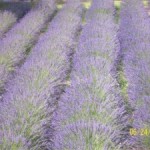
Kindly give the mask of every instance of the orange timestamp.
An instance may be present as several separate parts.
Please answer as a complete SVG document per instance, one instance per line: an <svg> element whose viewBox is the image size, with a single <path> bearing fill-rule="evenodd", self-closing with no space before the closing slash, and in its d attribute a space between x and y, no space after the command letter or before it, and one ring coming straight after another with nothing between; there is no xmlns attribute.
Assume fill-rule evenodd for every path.
<svg viewBox="0 0 150 150"><path fill-rule="evenodd" d="M136 129L138 128L130 128L129 133L131 136L150 136L150 129L146 128Z"/></svg>

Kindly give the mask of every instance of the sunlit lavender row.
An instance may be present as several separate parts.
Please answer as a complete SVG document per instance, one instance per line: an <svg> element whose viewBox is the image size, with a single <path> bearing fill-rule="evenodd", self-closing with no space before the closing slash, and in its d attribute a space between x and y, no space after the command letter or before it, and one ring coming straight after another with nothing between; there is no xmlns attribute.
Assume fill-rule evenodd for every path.
<svg viewBox="0 0 150 150"><path fill-rule="evenodd" d="M35 47L33 49L29 57L24 64L17 73L15 78L10 84L7 91L4 95L3 102L1 103L0 112L1 116L0 117L0 135L3 135L0 141L0 149L11 149L12 147L16 150L24 149L43 149L46 145L43 125L46 123L46 109L47 105L49 109L53 110L54 108L48 105L52 100L55 93L58 94L59 86L65 83L66 74L70 67L69 58L69 54L71 53L75 43L76 38L76 34L80 28L81 22L81 18L82 8L79 2L68 2L61 11L60 11L49 25L48 30L39 40Z"/></svg>
<svg viewBox="0 0 150 150"><path fill-rule="evenodd" d="M124 1L124 6L123 4L121 15L120 34L120 38L121 48L123 56L123 65L125 78L127 82L127 87L128 101L132 108L132 111L130 115L130 123L132 128L130 130L133 134L128 140L129 147L126 149L135 149L150 150L150 134L148 133L150 129L150 21L142 3L142 1L138 0L134 0L130 1Z"/></svg>
<svg viewBox="0 0 150 150"><path fill-rule="evenodd" d="M119 90L118 85L112 74L112 70L115 58L116 49L118 49L117 40L116 36L117 32L114 22L114 18L113 14L100 14L104 12L94 12L93 17L91 21L84 27L80 38L78 47L74 58L73 65L73 70L71 74L71 83L70 87L68 87L58 103L58 106L54 113L49 126L49 140L52 144L48 149L61 150L115 150L120 149L125 141L125 133L124 129L126 125L125 109L124 109L121 97L119 95ZM92 4L97 7L102 8L105 3L98 2L98 0L92 1L98 5Z"/></svg>
<svg viewBox="0 0 150 150"><path fill-rule="evenodd" d="M34 42L37 38L39 33L45 25L45 24L50 18L53 14L56 9L55 3L54 0L43 0L39 2L36 7L32 9L29 13L27 13L25 17L18 22L5 36L0 42L0 91L2 90L1 88L3 87L5 83L8 79L11 72L15 70L15 66L21 62L26 56L26 51L29 51L30 47L32 47L32 46Z"/></svg>

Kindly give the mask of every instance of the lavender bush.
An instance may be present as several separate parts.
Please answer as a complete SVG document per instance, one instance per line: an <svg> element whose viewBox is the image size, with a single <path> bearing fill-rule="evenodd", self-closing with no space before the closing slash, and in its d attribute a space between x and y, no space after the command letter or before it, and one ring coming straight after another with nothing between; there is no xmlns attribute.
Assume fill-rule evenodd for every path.
<svg viewBox="0 0 150 150"><path fill-rule="evenodd" d="M92 5L86 14L86 17L87 21L92 19L94 16L96 17L98 13L98 17L101 13L101 15L106 14L104 15L108 14L109 15L110 13L114 13L114 1L110 0L107 0L107 2L104 0L96 1L98 0L93 0L92 3Z"/></svg>
<svg viewBox="0 0 150 150"><path fill-rule="evenodd" d="M116 37L117 30L115 26L113 14L99 14L93 15L92 20L88 22L83 29L75 55L73 63L73 70L71 74L71 83L70 87L68 87L58 103L58 106L55 110L49 122L49 127L46 133L49 138L50 146L48 149L61 150L115 150L120 149L125 141L125 137L126 133L123 130L126 125L126 120L125 111L122 100L119 93L118 85L112 74L112 70L116 55L118 47L118 41ZM97 7L104 7L100 5L94 5L99 1L94 1L93 5Z"/></svg>
<svg viewBox="0 0 150 150"><path fill-rule="evenodd" d="M18 17L16 18L20 18L24 16L31 8L31 4L32 3L28 2L23 1L25 2L21 1L18 2L14 1L8 1L10 2L3 1L1 0L0 3L0 9L3 11L7 10L8 11L12 12L13 13Z"/></svg>
<svg viewBox="0 0 150 150"><path fill-rule="evenodd" d="M0 107L0 144L0 149L12 149L18 150L22 149L24 150L28 149L33 150L42 150L48 146L45 136L43 127L46 121L46 106L53 111L53 107L49 105L54 94L58 94L56 89L60 86L66 84L65 81L67 71L70 69L69 56L74 46L77 34L81 24L81 19L82 7L80 6L80 2L69 1L59 13L55 17L50 24L46 33L40 38L38 42L33 49L30 55L22 67L18 71L15 79L9 83L8 91L2 96L4 97Z"/></svg>
<svg viewBox="0 0 150 150"><path fill-rule="evenodd" d="M49 19L50 15L51 17L53 13L56 9L54 0L43 0L39 2L37 6L33 9L10 30L0 42L0 91L4 84L8 79L10 73L15 70L15 66L22 60L26 57L25 53L27 49L28 49L32 46L33 42L37 39L38 35L38 34L45 25L45 24Z"/></svg>
<svg viewBox="0 0 150 150"><path fill-rule="evenodd" d="M0 7L1 5L0 10L1 8L0 15L0 38L2 38L4 34L5 33L21 18L30 10L30 5L29 3L25 3L21 2L22 3L6 2L0 2Z"/></svg>
<svg viewBox="0 0 150 150"><path fill-rule="evenodd" d="M150 74L149 70L150 62L150 22L146 11L143 6L142 1L138 0L128 1L130 0L126 1L125 0L122 10L121 14L120 35L121 47L123 58L123 64L125 77L127 81L127 88L128 100L131 105L133 109L133 110L130 117L130 123L132 126L132 128L136 130L135 135L131 135L129 139L128 145L128 149L143 149L147 150L150 149L150 134L143 134L146 130L150 131L150 108L149 110L150 104L150 100L149 102L150 96L149 94L150 90ZM144 131L142 134L142 130Z"/></svg>
<svg viewBox="0 0 150 150"><path fill-rule="evenodd" d="M1 11L0 14L0 39L2 37L5 32L7 32L8 29L15 23L16 23L17 19L17 17L15 16L16 15L8 11Z"/></svg>

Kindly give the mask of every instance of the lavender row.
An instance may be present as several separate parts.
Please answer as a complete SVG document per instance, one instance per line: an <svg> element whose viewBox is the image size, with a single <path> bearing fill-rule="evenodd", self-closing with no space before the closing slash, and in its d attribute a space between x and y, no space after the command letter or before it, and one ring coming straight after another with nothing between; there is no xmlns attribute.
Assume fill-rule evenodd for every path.
<svg viewBox="0 0 150 150"><path fill-rule="evenodd" d="M25 15L25 17L18 22L5 36L0 42L0 91L3 86L8 79L11 72L15 70L15 66L20 63L20 61L24 59L26 56L26 50L28 50L33 44L33 43L37 38L39 33L45 25L45 24L49 19L52 15L56 9L54 0L43 0L39 2L37 6L30 11L30 12Z"/></svg>
<svg viewBox="0 0 150 150"><path fill-rule="evenodd" d="M125 137L126 133L123 131L126 126L126 120L125 111L119 92L118 85L112 74L112 70L116 55L118 47L118 41L116 37L117 31L115 26L113 14L97 14L93 16L92 20L87 23L83 29L75 55L73 63L73 69L71 75L71 83L70 87L68 87L58 103L58 106L53 115L51 120L50 118L49 131L47 131L51 147L48 149L67 150L115 150L120 149L125 141ZM92 2L94 6L102 8L101 2L96 0Z"/></svg>
<svg viewBox="0 0 150 150"><path fill-rule="evenodd" d="M17 19L17 17L15 16L16 15L8 11L1 11L0 14L0 39L4 34L4 33L8 31L8 30L12 25L16 23Z"/></svg>
<svg viewBox="0 0 150 150"><path fill-rule="evenodd" d="M15 79L9 85L7 93L4 94L3 102L1 103L0 112L0 149L10 149L13 147L15 150L20 149L26 150L27 149L43 149L48 146L45 136L43 127L47 120L46 117L47 114L46 109L47 106L52 112L53 107L48 105L52 100L52 96L56 93L59 86L66 84L65 79L67 76L67 72L70 68L69 56L73 49L75 44L76 36L81 24L81 16L82 8L79 1L73 2L69 1L64 7L55 17L50 24L46 33L40 38L38 42L33 49L30 55L22 67L18 71Z"/></svg>
<svg viewBox="0 0 150 150"><path fill-rule="evenodd" d="M105 15L109 14L108 15L112 13L114 13L114 1L110 0L107 0L107 4L105 0L100 0L102 1L96 1L98 2L94 1L94 2L86 14L86 17L87 21L92 19L92 18L101 15L99 14L104 15L105 13Z"/></svg>
<svg viewBox="0 0 150 150"><path fill-rule="evenodd" d="M130 130L131 137L129 137L128 148L131 149L146 149L146 150L150 148L150 137L149 133L145 134L149 129L150 132L150 108L149 110L150 104L150 93L149 95L150 89L150 46L150 22L146 11L143 6L142 1L138 0L128 1L123 5L121 15L120 34L121 48L121 52L123 56L123 64L124 72L127 83L127 88L128 100L133 110L130 117L130 123L132 127ZM143 130L144 132L144 136L141 135Z"/></svg>
<svg viewBox="0 0 150 150"><path fill-rule="evenodd" d="M15 2L6 3L8 2L4 3L2 2L3 7L1 8L0 15L0 38L2 38L7 31L21 18L31 9L30 6L30 4L28 3L13 3Z"/></svg>

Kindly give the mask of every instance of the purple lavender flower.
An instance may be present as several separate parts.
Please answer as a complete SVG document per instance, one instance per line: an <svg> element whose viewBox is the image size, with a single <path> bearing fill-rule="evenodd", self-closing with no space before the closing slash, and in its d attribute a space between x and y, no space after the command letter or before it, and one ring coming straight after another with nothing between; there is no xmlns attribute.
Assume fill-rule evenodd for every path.
<svg viewBox="0 0 150 150"><path fill-rule="evenodd" d="M64 7L54 18L50 24L46 33L42 36L40 38L38 42L33 49L30 55L25 62L21 68L17 71L16 78L8 84L7 92L3 96L3 102L1 103L0 110L0 149L11 149L12 147L16 150L23 149L42 149L47 146L47 141L46 141L43 127L46 123L47 112L46 107L48 107L51 111L54 109L53 106L49 106L49 103L53 100L53 95L58 94L59 90L59 86L65 85L67 75L66 73L70 68L69 55L74 47L77 32L80 28L81 22L81 14L82 8L78 2L71 2L69 1Z"/></svg>
<svg viewBox="0 0 150 150"><path fill-rule="evenodd" d="M7 3L7 5L5 5L1 8L0 13L0 39L3 38L4 34L21 18L30 10L30 4L28 3L18 3L11 2Z"/></svg>
<svg viewBox="0 0 150 150"><path fill-rule="evenodd" d="M98 1L99 0L93 0L92 3L92 5L86 14L86 17L87 21L92 19L93 17L100 16L100 14L102 15L106 15L113 14L114 12L114 1L112 0L107 0L107 3L106 0L102 0Z"/></svg>
<svg viewBox="0 0 150 150"><path fill-rule="evenodd" d="M49 117L49 128L46 133L49 141L49 145L46 149L69 150L116 150L121 148L124 142L124 137L126 134L123 128L126 127L126 117L124 114L125 112L122 100L119 93L118 85L112 74L112 70L115 59L116 54L116 47L118 47L116 44L117 39L116 36L117 32L113 18L113 14L105 15L98 14L92 17L92 20L87 23L83 29L75 55L73 63L73 69L71 75L71 83L70 87L68 87L58 103L58 106L53 115ZM101 9L103 6L96 5Z"/></svg>
<svg viewBox="0 0 150 150"><path fill-rule="evenodd" d="M1 11L0 14L0 38L4 35L5 31L6 33L8 29L15 23L16 23L17 19L17 17L15 16L16 15L8 11Z"/></svg>
<svg viewBox="0 0 150 150"><path fill-rule="evenodd" d="M149 111L150 104L150 100L149 102L150 96L149 97L150 87L150 74L149 70L150 70L149 66L150 62L150 22L146 11L143 6L142 1L138 0L129 1L129 0L125 2L124 3L121 14L120 35L121 46L123 57L124 55L123 64L126 79L128 83L127 91L128 93L128 100L131 105L133 109L133 111L130 118L132 127L138 131L137 135L133 136L132 135L129 139L128 145L133 148L140 149L146 149L146 150L150 148L150 135L146 135L142 136L140 134L140 130L149 130L150 124L150 109Z"/></svg>
<svg viewBox="0 0 150 150"><path fill-rule="evenodd" d="M54 0L43 0L39 2L37 6L28 13L27 13L25 17L18 22L5 36L0 42L0 68L4 68L1 70L0 71L2 76L0 76L0 88L2 88L7 80L8 80L10 73L15 70L15 67L19 62L25 58L25 53L27 49L31 47L36 40L38 36L37 35L41 30L44 26L44 25L48 20L50 16L52 16L53 13L56 9L55 5Z"/></svg>

